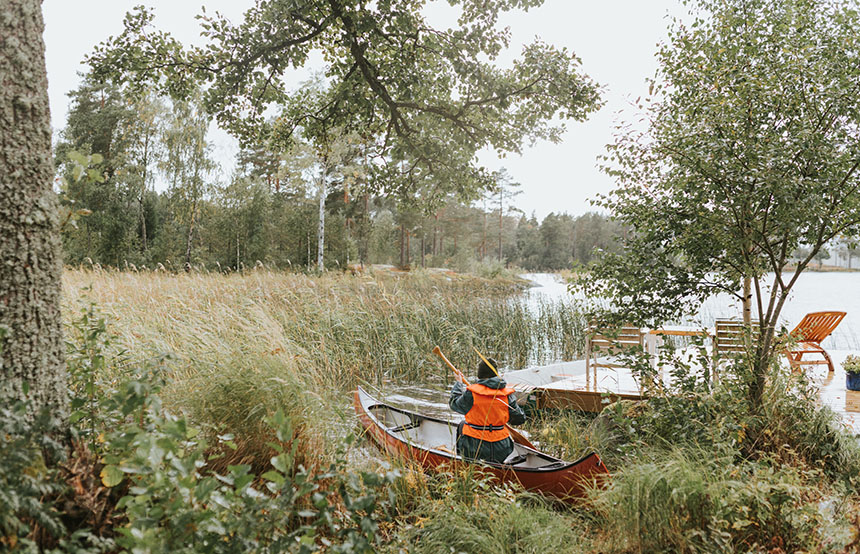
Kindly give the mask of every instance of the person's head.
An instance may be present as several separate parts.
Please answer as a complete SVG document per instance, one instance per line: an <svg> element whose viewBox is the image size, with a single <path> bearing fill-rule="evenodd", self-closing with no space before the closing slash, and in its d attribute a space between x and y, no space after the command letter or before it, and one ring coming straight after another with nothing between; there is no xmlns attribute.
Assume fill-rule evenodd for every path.
<svg viewBox="0 0 860 554"><path fill-rule="evenodd" d="M478 367L477 374L479 380L485 379L493 377L497 375L496 372L484 361L482 359ZM486 358L492 365L492 367L498 369L498 365L495 360L491 358Z"/></svg>

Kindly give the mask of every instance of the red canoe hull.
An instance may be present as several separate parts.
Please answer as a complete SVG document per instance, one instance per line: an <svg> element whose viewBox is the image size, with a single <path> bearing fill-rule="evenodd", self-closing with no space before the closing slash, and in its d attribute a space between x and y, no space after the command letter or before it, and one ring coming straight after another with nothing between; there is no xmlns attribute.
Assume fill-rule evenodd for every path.
<svg viewBox="0 0 860 554"><path fill-rule="evenodd" d="M517 483L527 490L537 492L567 501L574 501L583 497L586 489L603 482L610 473L595 452L575 462L565 462L561 460L554 464L555 468L517 468L495 464L480 463L480 470L491 475L499 482ZM385 452L404 459L418 462L426 469L436 469L442 466L475 465L457 456L436 450L430 450L406 441L394 435L381 426L367 411L361 401L357 390L354 397L354 406L359 419L369 435Z"/></svg>

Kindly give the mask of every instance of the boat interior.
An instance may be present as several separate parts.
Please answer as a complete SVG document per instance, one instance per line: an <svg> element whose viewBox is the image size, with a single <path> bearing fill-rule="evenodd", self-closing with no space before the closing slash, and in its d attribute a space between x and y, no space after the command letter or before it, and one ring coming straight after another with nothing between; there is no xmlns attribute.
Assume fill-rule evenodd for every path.
<svg viewBox="0 0 860 554"><path fill-rule="evenodd" d="M398 410L382 404L373 404L367 407L368 412L390 433L396 437L420 448L432 450L456 457L456 432L458 421L446 422L428 418L415 414ZM518 469L559 469L569 464L568 463L515 442L514 450L502 465Z"/></svg>

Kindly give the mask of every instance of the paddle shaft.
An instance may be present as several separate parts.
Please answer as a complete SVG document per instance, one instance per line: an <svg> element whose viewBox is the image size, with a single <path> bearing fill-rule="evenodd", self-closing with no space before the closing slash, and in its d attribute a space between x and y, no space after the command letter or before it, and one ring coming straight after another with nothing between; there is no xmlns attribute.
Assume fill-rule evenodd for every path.
<svg viewBox="0 0 860 554"><path fill-rule="evenodd" d="M453 365L453 364L445 355L438 346L434 346L433 353L440 357L445 363L455 374L460 380L462 382L467 385L469 384L463 373Z"/></svg>
<svg viewBox="0 0 860 554"><path fill-rule="evenodd" d="M468 386L468 381L462 371L456 368L444 354L438 346L434 346L433 352L443 360L453 372L457 375L461 382L462 382ZM528 439L516 430L506 423L505 426L509 432L514 441L534 449L537 449ZM506 401L499 400L508 405Z"/></svg>

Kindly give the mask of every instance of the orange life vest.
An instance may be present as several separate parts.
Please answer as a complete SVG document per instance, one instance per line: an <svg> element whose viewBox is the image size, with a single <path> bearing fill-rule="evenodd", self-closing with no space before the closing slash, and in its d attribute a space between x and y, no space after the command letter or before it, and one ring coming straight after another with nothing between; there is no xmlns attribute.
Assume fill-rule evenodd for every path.
<svg viewBox="0 0 860 554"><path fill-rule="evenodd" d="M472 392L473 400L473 406L465 416L465 423L462 434L489 442L496 442L509 437L509 432L505 426L509 419L508 395L514 392L512 388L493 389L481 384L471 384L466 389Z"/></svg>

